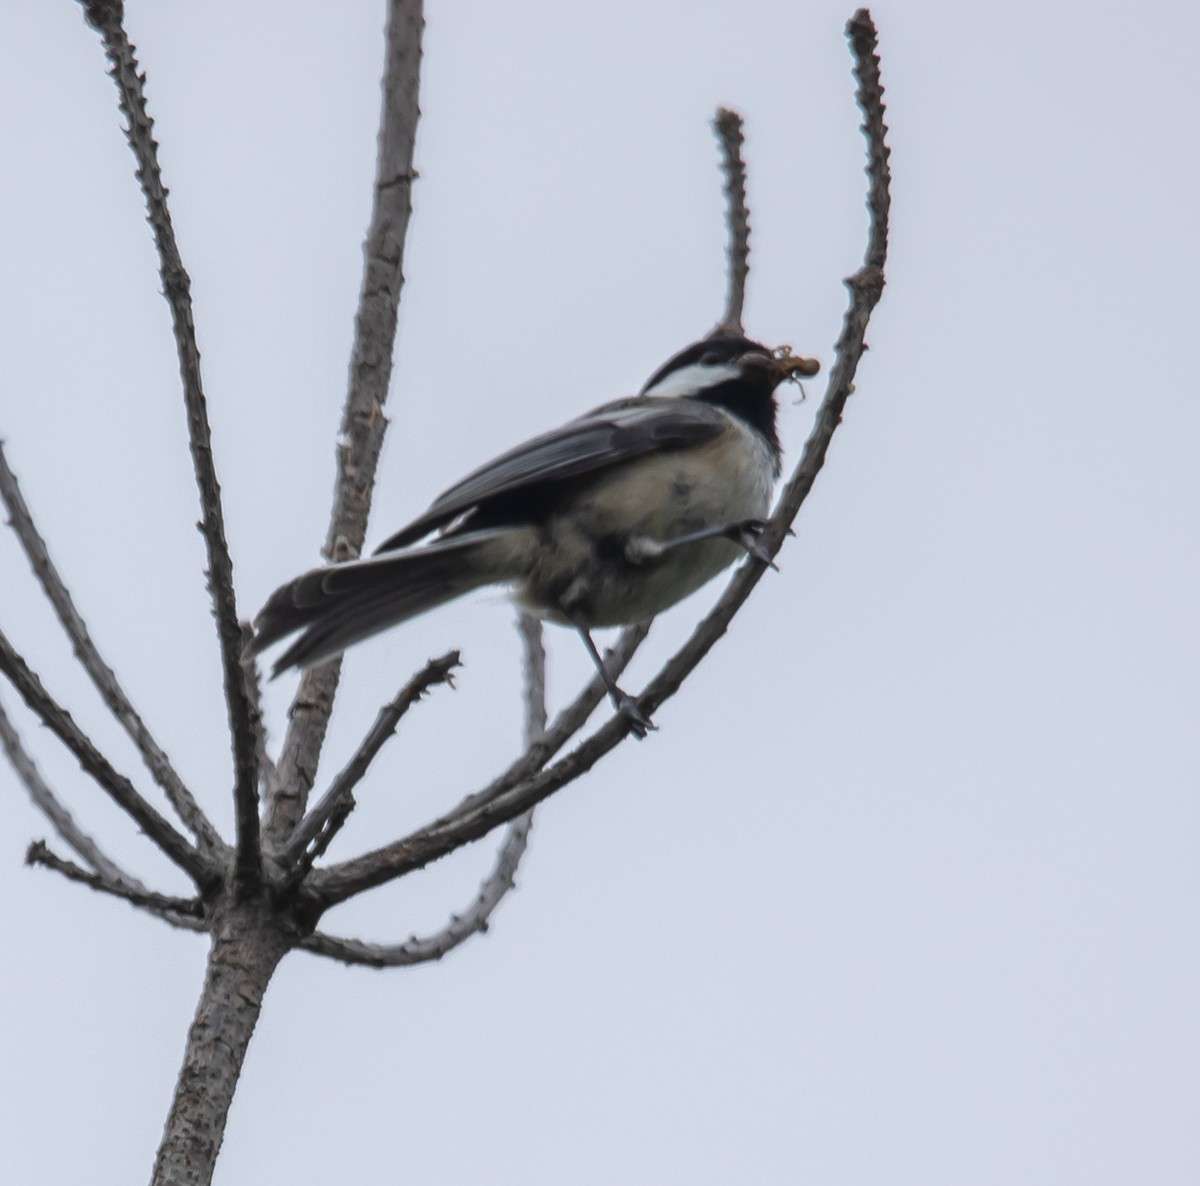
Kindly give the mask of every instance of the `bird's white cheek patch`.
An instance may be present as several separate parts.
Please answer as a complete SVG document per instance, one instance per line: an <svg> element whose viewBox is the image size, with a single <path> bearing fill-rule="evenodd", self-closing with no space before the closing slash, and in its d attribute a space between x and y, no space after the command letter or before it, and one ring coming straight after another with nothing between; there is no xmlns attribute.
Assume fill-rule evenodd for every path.
<svg viewBox="0 0 1200 1186"><path fill-rule="evenodd" d="M741 368L735 363L711 364L694 363L669 374L652 387L645 391L642 395L662 397L690 396L740 377L742 373Z"/></svg>

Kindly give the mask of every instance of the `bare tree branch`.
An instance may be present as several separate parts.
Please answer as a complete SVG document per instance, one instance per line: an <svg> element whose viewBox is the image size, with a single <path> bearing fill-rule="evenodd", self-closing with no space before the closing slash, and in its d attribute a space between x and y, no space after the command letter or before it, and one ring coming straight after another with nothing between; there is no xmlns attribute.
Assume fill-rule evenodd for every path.
<svg viewBox="0 0 1200 1186"><path fill-rule="evenodd" d="M5 456L0 441L0 494L10 517L9 522L24 550L36 577L71 642L76 656L109 710L122 726L135 745L144 763L183 822L209 851L220 852L223 848L222 840L153 737L121 688L114 673L101 657L60 576L37 529Z"/></svg>
<svg viewBox="0 0 1200 1186"><path fill-rule="evenodd" d="M256 656L248 654L246 649L253 636L253 626L244 620L241 624L242 645L241 652L243 665L245 669L251 722L255 734L258 770L260 786L268 784L274 776L275 765L270 755L265 721L262 714L262 695L260 667Z"/></svg>
<svg viewBox="0 0 1200 1186"><path fill-rule="evenodd" d="M150 839L202 889L210 885L218 875L216 869L141 796L125 776L117 772L61 706L49 696L38 678L11 645L6 636L0 631L0 670L34 712L77 758L83 768L106 793L135 820Z"/></svg>
<svg viewBox="0 0 1200 1186"><path fill-rule="evenodd" d="M877 52L878 34L869 10L864 8L857 10L846 29L854 58L854 71L858 84L856 97L864 116L862 130L867 140L868 152L868 206L870 213L869 237L863 265L882 271L886 261L890 206L890 172L888 164L890 150L886 144L887 127L884 118L885 111L880 62Z"/></svg>
<svg viewBox="0 0 1200 1186"><path fill-rule="evenodd" d="M199 898L187 899L167 896L130 884L122 879L115 879L87 870L54 854L42 840L31 843L27 850L25 860L26 865L45 867L96 890L125 900L136 906L151 909L158 914L166 913L199 918L204 914L203 902Z"/></svg>
<svg viewBox="0 0 1200 1186"><path fill-rule="evenodd" d="M515 873L527 845L533 814L531 809L512 821L498 855L495 867L482 884L477 895L462 915L453 915L448 925L432 935L424 937L413 936L407 942L389 945L369 943L361 940L336 937L318 931L300 942L301 949L346 963L382 968L407 966L439 960L474 934L486 933L491 915L501 900L515 884Z"/></svg>
<svg viewBox="0 0 1200 1186"><path fill-rule="evenodd" d="M768 558L774 558L822 466L834 433L841 419L865 345L866 326L883 290L890 186L878 62L874 55L875 36L868 12L860 10L848 26L859 83L857 99L864 113L868 143L869 209L870 222L865 265L845 281L851 295L824 398L803 453L760 540ZM309 888L322 901L331 904L421 867L523 813L588 770L630 732L629 720L617 715L551 768L541 769L543 746L537 746L491 785L427 827L360 858L314 873ZM668 662L639 698L639 706L651 715L670 697L721 636L766 569L768 561L751 556L740 566L721 597L681 649Z"/></svg>
<svg viewBox="0 0 1200 1186"><path fill-rule="evenodd" d="M518 613L518 631L522 640L524 684L524 743L527 749L542 740L545 736L547 723L546 688L546 654L541 619L521 609Z"/></svg>
<svg viewBox="0 0 1200 1186"><path fill-rule="evenodd" d="M742 117L731 109L719 108L712 124L721 145L727 207L726 215L729 235L727 254L727 294L725 311L715 330L719 332L743 334L743 316L746 285L749 268L749 218L746 200L746 168L740 151L744 142Z"/></svg>
<svg viewBox="0 0 1200 1186"><path fill-rule="evenodd" d="M207 933L210 929L208 920L204 918L178 914L173 910L161 909L148 903L144 908L146 912L158 918L174 928L195 933Z"/></svg>
<svg viewBox="0 0 1200 1186"><path fill-rule="evenodd" d="M310 953L336 960L348 965L368 966L380 969L407 966L441 958L444 952L425 955L425 941L414 936L407 943L390 945L373 944L362 940L338 937L317 931L300 942L299 948Z"/></svg>
<svg viewBox="0 0 1200 1186"><path fill-rule="evenodd" d="M380 451L388 422L383 410L391 378L398 311L403 281L404 248L410 214L423 28L423 0L389 0L382 104L372 215L364 247L364 272L356 320L348 388L339 441L334 502L323 555L330 562L358 557L364 542ZM304 671L293 701L289 725L268 805L267 827L271 838L278 842L290 834L305 812L340 675L340 659Z"/></svg>
<svg viewBox="0 0 1200 1186"><path fill-rule="evenodd" d="M237 880L246 892L261 883L261 854L259 838L257 753L246 681L240 661L241 635L233 583L233 567L224 530L220 488L216 474L193 317L189 278L178 250L158 160L152 120L147 111L144 89L145 75L138 72L135 52L123 27L123 6L116 0L83 0L87 20L101 35L119 97L119 106L127 120L126 137L137 161L136 175L140 183L156 245L164 294L170 307L184 393L190 447L202 511L201 526L207 553L207 580L218 632L234 764L234 796L237 826Z"/></svg>
<svg viewBox="0 0 1200 1186"><path fill-rule="evenodd" d="M533 817L532 809L511 822L493 869L481 886L478 894L462 915L452 915L449 923L435 934L423 937L414 936L401 944L379 944L315 932L299 944L303 950L348 964L384 968L407 966L439 960L473 935L487 932L492 914L507 892L515 886L515 873L526 848Z"/></svg>
<svg viewBox="0 0 1200 1186"><path fill-rule="evenodd" d="M89 865L101 876L111 881L120 882L140 890L147 888L115 864L78 825L69 811L59 800L45 782L32 758L25 749L14 725L0 703L0 742L11 765L29 793L31 799L53 826L60 837Z"/></svg>
<svg viewBox="0 0 1200 1186"><path fill-rule="evenodd" d="M323 853L354 807L353 791L385 743L395 732L400 721L411 707L421 699L430 688L440 683L453 685L453 670L461 665L459 652L454 650L436 659L432 659L404 685L395 698L380 710L373 725L348 762L319 802L300 824L281 855L283 863L299 862L296 875L288 880L298 881L306 874L314 859ZM312 851L306 852L315 840L317 844Z"/></svg>

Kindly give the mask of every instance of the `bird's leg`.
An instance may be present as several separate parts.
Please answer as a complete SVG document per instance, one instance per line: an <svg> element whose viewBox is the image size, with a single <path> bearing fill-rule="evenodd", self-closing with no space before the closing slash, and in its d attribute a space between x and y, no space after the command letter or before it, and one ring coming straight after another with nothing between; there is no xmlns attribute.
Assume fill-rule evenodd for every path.
<svg viewBox="0 0 1200 1186"><path fill-rule="evenodd" d="M717 538L726 538L744 548L747 553L778 572L778 567L761 543L759 537L766 526L766 520L757 518L738 521L731 524L719 524L680 536L660 541L644 536L637 536L630 539L625 548L626 557L636 564L659 558L669 551L686 544Z"/></svg>
<svg viewBox="0 0 1200 1186"><path fill-rule="evenodd" d="M630 721L632 732L640 739L644 738L648 732L656 729L649 716L642 712L635 701L620 688L609 672L588 630L584 626L576 625L576 629L588 650L618 713Z"/></svg>

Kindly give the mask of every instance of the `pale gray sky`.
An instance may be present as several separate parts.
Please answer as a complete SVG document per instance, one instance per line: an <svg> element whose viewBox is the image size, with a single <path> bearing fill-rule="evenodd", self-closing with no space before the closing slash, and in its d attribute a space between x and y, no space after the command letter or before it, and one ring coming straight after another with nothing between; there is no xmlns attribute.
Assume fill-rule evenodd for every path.
<svg viewBox="0 0 1200 1186"><path fill-rule="evenodd" d="M896 183L889 283L831 460L772 574L649 738L542 808L518 885L486 936L429 968L376 974L293 954L275 977L247 1062L215 1181L266 1186L336 1180L532 1186L743 1182L939 1186L1185 1185L1200 1180L1200 862L1197 403L1193 363L1197 250L1193 4L958 3L878 3ZM852 6L830 3L432 3L429 10L416 192L392 419L370 539L379 541L467 468L533 432L637 386L668 354L709 328L720 312L724 235L711 113L722 102L745 113L753 229L748 329L828 361L864 236L862 149L842 28ZM0 426L10 460L98 642L186 777L226 827L230 766L168 314L98 43L68 0L6 0L2 110ZM130 4L196 313L242 611L314 559L324 530L373 163L383 4ZM146 1180L203 974L204 944L20 863L28 841L49 831L2 771L0 1179L43 1186ZM391 837L474 788L518 746L517 641L504 601L489 595L442 610L353 653L322 784L396 686L429 656L460 645L466 661L458 692L433 694L388 749L335 857ZM0 536L0 621L129 774L138 762L100 712L8 534ZM330 930L390 940L436 925L467 901L492 852L486 843L327 919ZM184 888L23 711L18 714L47 775L114 853L167 888ZM630 682L636 688L715 596L712 588L662 619ZM588 668L574 639L553 634L552 694L563 699ZM794 459L811 419L814 400L785 409L784 441ZM291 681L271 688L268 714L278 736Z"/></svg>

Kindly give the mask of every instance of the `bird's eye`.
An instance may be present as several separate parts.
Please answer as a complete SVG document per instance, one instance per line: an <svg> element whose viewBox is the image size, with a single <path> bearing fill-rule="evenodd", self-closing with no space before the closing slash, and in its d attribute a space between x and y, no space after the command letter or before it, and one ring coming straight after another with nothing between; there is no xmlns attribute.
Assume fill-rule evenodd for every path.
<svg viewBox="0 0 1200 1186"><path fill-rule="evenodd" d="M699 362L701 366L713 366L718 365L724 361L721 350L713 349L707 349L701 356Z"/></svg>

